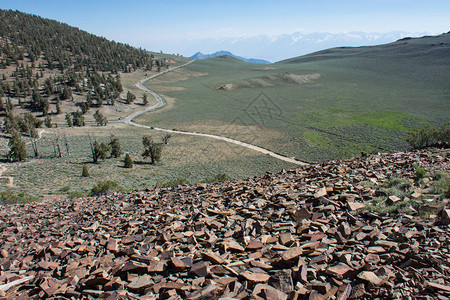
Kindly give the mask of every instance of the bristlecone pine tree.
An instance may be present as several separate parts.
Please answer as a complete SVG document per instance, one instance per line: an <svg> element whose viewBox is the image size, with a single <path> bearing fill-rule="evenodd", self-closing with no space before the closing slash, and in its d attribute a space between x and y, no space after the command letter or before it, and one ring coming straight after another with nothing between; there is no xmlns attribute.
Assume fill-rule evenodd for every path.
<svg viewBox="0 0 450 300"><path fill-rule="evenodd" d="M133 162L130 155L127 153L124 160L124 168L133 168Z"/></svg>
<svg viewBox="0 0 450 300"><path fill-rule="evenodd" d="M136 98L136 96L132 93L129 91L127 93L126 103L128 104L132 104Z"/></svg>
<svg viewBox="0 0 450 300"><path fill-rule="evenodd" d="M67 124L69 127L73 127L73 121L71 116L70 113L66 113L65 119L66 119Z"/></svg>
<svg viewBox="0 0 450 300"><path fill-rule="evenodd" d="M162 148L163 144L161 143L155 143L150 135L146 135L142 138L142 142L144 147L144 151L142 155L143 159L149 157L151 161L152 162L149 163L154 164L159 161L160 161L162 152Z"/></svg>
<svg viewBox="0 0 450 300"><path fill-rule="evenodd" d="M96 120L97 126L106 126L107 124L107 118L103 116L103 114L98 110L96 110L96 111L93 116L94 116L95 120Z"/></svg>
<svg viewBox="0 0 450 300"><path fill-rule="evenodd" d="M96 139L93 145L92 153L93 157L93 162L96 163L98 162L98 159L102 159L103 160L107 159L108 155L108 153L111 149L109 145L108 145L103 142L99 143Z"/></svg>
<svg viewBox="0 0 450 300"><path fill-rule="evenodd" d="M25 143L21 138L18 132L14 130L13 130L11 134L10 140L9 142L10 150L7 156L8 159L14 162L21 161L25 161L27 156L26 147Z"/></svg>
<svg viewBox="0 0 450 300"><path fill-rule="evenodd" d="M118 138L113 135L111 136L111 140L109 144L109 145L111 148L111 157L117 158L121 156L122 155L121 146L121 145Z"/></svg>

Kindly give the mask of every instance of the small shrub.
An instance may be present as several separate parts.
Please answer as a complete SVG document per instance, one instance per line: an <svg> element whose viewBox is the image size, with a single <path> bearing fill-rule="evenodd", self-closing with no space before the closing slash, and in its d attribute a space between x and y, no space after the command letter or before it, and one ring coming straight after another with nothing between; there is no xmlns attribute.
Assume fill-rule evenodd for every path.
<svg viewBox="0 0 450 300"><path fill-rule="evenodd" d="M441 127L431 127L429 126L423 129L413 131L409 133L406 140L410 146L414 148L414 149L418 149L435 146L448 146L450 143L450 121Z"/></svg>
<svg viewBox="0 0 450 300"><path fill-rule="evenodd" d="M90 176L89 171L87 166L83 166L82 173L82 177L88 177Z"/></svg>
<svg viewBox="0 0 450 300"><path fill-rule="evenodd" d="M208 177L206 178L201 182L206 183L214 183L228 181L232 180L232 178L228 176L228 175L224 173L219 173L221 174L218 174L213 177Z"/></svg>
<svg viewBox="0 0 450 300"><path fill-rule="evenodd" d="M410 206L414 206L413 207L417 206L417 203L413 200L403 200L391 205L390 205L386 202L384 197L378 197L374 199L373 199L370 204L365 207L366 210L377 212L382 215L391 214L395 214L399 213L406 212L408 211Z"/></svg>
<svg viewBox="0 0 450 300"><path fill-rule="evenodd" d="M416 175L418 178L422 178L426 177L427 173L427 171L419 165L418 164L414 164L413 166L415 170Z"/></svg>
<svg viewBox="0 0 450 300"><path fill-rule="evenodd" d="M133 162L130 155L127 153L124 159L124 168L133 168Z"/></svg>
<svg viewBox="0 0 450 300"><path fill-rule="evenodd" d="M119 192L123 191L123 188L119 187L119 186L115 181L111 181L109 180L107 181L101 181L94 185L89 194L89 196L98 196L107 194L113 192Z"/></svg>
<svg viewBox="0 0 450 300"><path fill-rule="evenodd" d="M182 178L178 178L176 179L170 180L166 182L161 184L157 184L157 186L164 187L174 187L180 185L187 185L191 184L188 179Z"/></svg>
<svg viewBox="0 0 450 300"><path fill-rule="evenodd" d="M9 191L5 191L0 193L0 204L9 204L24 203L28 203L33 202L39 200L37 197L31 196L26 193L22 192L16 193Z"/></svg>
<svg viewBox="0 0 450 300"><path fill-rule="evenodd" d="M437 172L433 177L434 180L432 184L433 190L433 192L443 195L445 197L450 197L450 174L446 172Z"/></svg>
<svg viewBox="0 0 450 300"><path fill-rule="evenodd" d="M65 193L69 192L70 188L70 186L65 186L61 188L60 187L59 192L64 193Z"/></svg>
<svg viewBox="0 0 450 300"><path fill-rule="evenodd" d="M73 191L69 193L68 196L70 199L81 198L85 197L86 196L84 192L80 191Z"/></svg>

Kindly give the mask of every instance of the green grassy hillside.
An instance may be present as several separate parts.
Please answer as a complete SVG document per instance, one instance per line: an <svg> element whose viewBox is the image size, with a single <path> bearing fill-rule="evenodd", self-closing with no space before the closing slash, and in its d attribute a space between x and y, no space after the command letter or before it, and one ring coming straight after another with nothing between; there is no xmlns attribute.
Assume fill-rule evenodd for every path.
<svg viewBox="0 0 450 300"><path fill-rule="evenodd" d="M140 117L139 122L165 127L216 133L251 142L286 155L309 161L346 157L365 151L373 152L408 148L405 139L407 131L430 124L440 124L449 120L450 102L450 33L438 36L415 39L404 39L391 44L369 47L331 49L269 65L263 65L244 63L229 57L220 57L198 61L181 70L148 83L149 87L174 100L170 109Z"/></svg>

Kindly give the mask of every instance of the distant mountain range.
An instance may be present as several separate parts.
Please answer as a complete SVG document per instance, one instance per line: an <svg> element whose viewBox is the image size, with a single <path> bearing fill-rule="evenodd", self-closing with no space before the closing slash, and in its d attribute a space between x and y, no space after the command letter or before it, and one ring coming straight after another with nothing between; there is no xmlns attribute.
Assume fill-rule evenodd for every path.
<svg viewBox="0 0 450 300"><path fill-rule="evenodd" d="M417 32L393 31L388 33L366 32L357 32L335 33L324 32L306 33L298 32L290 34L274 35L275 36L264 35L236 38L230 37L166 40L159 45L157 41L152 41L148 46L149 48L164 49L164 52L171 53L176 53L180 52L185 55L199 51L203 53L211 53L219 49L225 49L233 53L237 53L244 57L254 57L273 62L303 55L330 48L347 46L351 47L387 44L406 37L418 37L431 34L427 32Z"/></svg>
<svg viewBox="0 0 450 300"><path fill-rule="evenodd" d="M217 51L217 52L210 54L204 54L200 52L198 52L189 58L194 59L203 59L220 56L230 56L246 62L252 63L267 64L271 64L271 62L266 60L260 59L249 58L249 59L235 55L228 51Z"/></svg>

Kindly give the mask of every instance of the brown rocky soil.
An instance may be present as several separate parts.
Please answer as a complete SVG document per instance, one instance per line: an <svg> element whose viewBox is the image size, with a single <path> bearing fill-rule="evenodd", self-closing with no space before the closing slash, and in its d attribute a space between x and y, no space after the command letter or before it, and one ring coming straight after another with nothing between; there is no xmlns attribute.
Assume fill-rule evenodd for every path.
<svg viewBox="0 0 450 300"><path fill-rule="evenodd" d="M450 295L449 211L446 207L447 199L433 189L434 177L418 178L412 164L419 164L430 172L449 171L448 153L436 150L376 155L345 161L323 163L246 180L223 183L150 190L83 199L56 198L52 201L0 207L0 296L9 299L45 298L64 299L94 298L117 299L437 299L448 299ZM393 177L400 177L411 183L404 198L387 194L382 189ZM415 204L415 208L402 207L388 215L368 210L368 204L377 197L389 205L401 203Z"/></svg>

